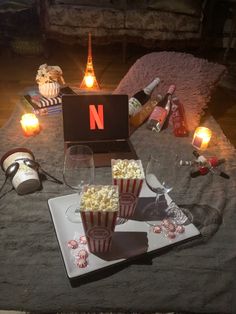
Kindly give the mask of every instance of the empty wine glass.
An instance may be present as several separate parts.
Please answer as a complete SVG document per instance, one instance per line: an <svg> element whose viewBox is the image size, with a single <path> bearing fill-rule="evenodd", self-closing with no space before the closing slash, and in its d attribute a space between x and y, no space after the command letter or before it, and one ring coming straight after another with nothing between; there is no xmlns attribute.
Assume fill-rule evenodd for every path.
<svg viewBox="0 0 236 314"><path fill-rule="evenodd" d="M82 190L84 186L94 183L94 165L93 152L88 146L84 145L74 145L67 148L65 155L64 162L63 176L65 184L78 192L78 198L77 202L69 206L66 212L66 217L72 222L81 222L80 211L79 212L80 206L80 199Z"/></svg>
<svg viewBox="0 0 236 314"><path fill-rule="evenodd" d="M187 218L179 207L172 201L168 200L166 196L173 188L177 182L178 178L176 174L176 170L177 168L176 163L176 159L169 162L167 166L168 167L164 167L164 160L167 158L163 156L151 155L149 158L146 169L146 174L145 178L147 186L154 192L156 193L155 201L148 206L148 216L150 220L147 221L148 224L153 225L159 224L161 220L167 217L170 217L176 221L176 223L181 224L185 222Z"/></svg>

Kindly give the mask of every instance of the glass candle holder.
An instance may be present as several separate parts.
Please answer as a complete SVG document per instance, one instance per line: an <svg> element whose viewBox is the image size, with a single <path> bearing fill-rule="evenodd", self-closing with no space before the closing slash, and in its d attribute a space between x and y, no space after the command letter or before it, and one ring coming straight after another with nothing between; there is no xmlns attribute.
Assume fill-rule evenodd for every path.
<svg viewBox="0 0 236 314"><path fill-rule="evenodd" d="M20 123L21 123L22 129L25 136L32 136L36 135L40 132L40 128L39 121L35 114L31 113L27 113L23 115L22 115Z"/></svg>
<svg viewBox="0 0 236 314"><path fill-rule="evenodd" d="M212 131L209 128L205 127L199 127L195 130L192 142L192 145L199 150L204 150L207 148L212 135Z"/></svg>

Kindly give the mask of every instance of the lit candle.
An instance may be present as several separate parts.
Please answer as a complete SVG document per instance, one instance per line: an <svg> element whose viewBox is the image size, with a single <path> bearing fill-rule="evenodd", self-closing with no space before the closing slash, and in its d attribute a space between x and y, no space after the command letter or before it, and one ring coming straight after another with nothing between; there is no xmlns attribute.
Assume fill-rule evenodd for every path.
<svg viewBox="0 0 236 314"><path fill-rule="evenodd" d="M210 129L205 127L199 127L195 130L192 142L192 145L196 148L200 150L205 150L208 146L208 144L211 138L212 133Z"/></svg>
<svg viewBox="0 0 236 314"><path fill-rule="evenodd" d="M22 115L21 120L21 125L25 136L33 136L39 133L40 131L40 127L39 122L35 114L29 113Z"/></svg>

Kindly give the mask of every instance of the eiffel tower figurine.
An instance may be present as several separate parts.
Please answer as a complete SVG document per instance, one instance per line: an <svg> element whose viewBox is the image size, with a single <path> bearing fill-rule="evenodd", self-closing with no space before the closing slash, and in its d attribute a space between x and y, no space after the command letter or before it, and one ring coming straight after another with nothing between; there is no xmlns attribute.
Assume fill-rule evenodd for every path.
<svg viewBox="0 0 236 314"><path fill-rule="evenodd" d="M84 77L82 82L80 86L81 89L85 89L98 90L100 89L100 87L97 81L94 70L93 65L92 58L92 54L91 37L91 33L89 33L88 42L88 55L86 68Z"/></svg>

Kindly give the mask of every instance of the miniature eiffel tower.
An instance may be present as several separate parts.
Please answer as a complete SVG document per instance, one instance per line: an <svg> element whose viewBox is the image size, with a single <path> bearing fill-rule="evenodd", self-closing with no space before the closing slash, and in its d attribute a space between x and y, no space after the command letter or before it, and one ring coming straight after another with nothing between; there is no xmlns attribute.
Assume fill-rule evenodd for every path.
<svg viewBox="0 0 236 314"><path fill-rule="evenodd" d="M80 86L81 89L88 89L95 90L100 89L99 85L96 78L93 66L92 58L92 54L91 37L91 33L89 33L88 42L88 55L86 68L84 77L82 82Z"/></svg>

